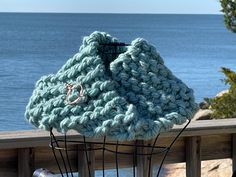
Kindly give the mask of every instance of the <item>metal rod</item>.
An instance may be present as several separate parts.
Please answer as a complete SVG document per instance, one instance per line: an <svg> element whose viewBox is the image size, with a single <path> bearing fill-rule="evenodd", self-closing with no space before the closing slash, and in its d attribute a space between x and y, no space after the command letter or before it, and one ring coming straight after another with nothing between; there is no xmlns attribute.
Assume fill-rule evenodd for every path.
<svg viewBox="0 0 236 177"><path fill-rule="evenodd" d="M64 136L65 142L65 149L66 157L69 168L71 175L73 177L73 174L70 162L68 154L67 145L67 143L66 132Z"/></svg>
<svg viewBox="0 0 236 177"><path fill-rule="evenodd" d="M115 46L114 58L116 58L118 53L117 52L117 45L115 45Z"/></svg>
<svg viewBox="0 0 236 177"><path fill-rule="evenodd" d="M135 147L134 145L135 148L133 156L133 177L135 177L136 173L136 169L135 169L137 161L137 139L135 142Z"/></svg>
<svg viewBox="0 0 236 177"><path fill-rule="evenodd" d="M151 151L151 153L149 154L151 154L149 158L149 162L148 171L148 177L152 176L151 175L151 171L152 167L151 169L152 163L152 157L155 145L160 134L160 132L156 137L153 144Z"/></svg>
<svg viewBox="0 0 236 177"><path fill-rule="evenodd" d="M170 145L169 146L166 152L165 153L163 158L159 167L158 172L156 177L159 177L161 171L162 165L163 165L168 153L172 146L178 138L190 123L191 121L192 120L188 120L188 122L184 127L178 134L174 139Z"/></svg>
<svg viewBox="0 0 236 177"><path fill-rule="evenodd" d="M84 142L84 146L86 158L87 165L88 169L89 177L91 177L90 167L90 163L89 162L87 149L86 140L85 136L83 136Z"/></svg>
<svg viewBox="0 0 236 177"><path fill-rule="evenodd" d="M60 149L59 148L59 152L63 162L64 167L66 172L66 176L69 177L68 174L67 166L66 165L64 157ZM55 136L52 131L51 131L53 139L54 139L57 146L58 147L60 147L58 142L57 141Z"/></svg>
<svg viewBox="0 0 236 177"><path fill-rule="evenodd" d="M105 158L104 160L105 156L105 146L106 136L104 136L103 144L102 157L102 167L103 177L105 177Z"/></svg>
<svg viewBox="0 0 236 177"><path fill-rule="evenodd" d="M187 127L190 123L192 121L188 119L188 123L185 125L183 129L181 129L181 130L175 138L174 141L173 140L169 147L173 147L172 146L178 138Z"/></svg>
<svg viewBox="0 0 236 177"><path fill-rule="evenodd" d="M168 147L163 147L159 148L161 149L160 151L151 153L137 153L137 155L156 155L164 152L167 151ZM124 152L120 151L118 152L117 152L119 154L133 155L133 153L131 152ZM98 148L94 148L88 149L89 151L94 150L101 150L104 148L102 147ZM117 153L114 151L107 148L105 148L105 150L112 153ZM57 147L53 147L57 150L65 150L65 148ZM145 148L148 147L153 147L151 146L143 146L137 145L137 147ZM152 148L157 149L160 147L156 146ZM80 151L84 151L84 147L83 149L77 149ZM98 145L95 143L90 143L91 146L91 144L95 144ZM107 146L110 143L106 143ZM119 146L122 146L122 144L119 144ZM130 146L133 147L133 145ZM85 143L80 143L83 144ZM58 139L57 141L59 141Z"/></svg>
<svg viewBox="0 0 236 177"><path fill-rule="evenodd" d="M130 46L130 44L128 44L121 42L111 42L107 43L101 43L98 45L111 46Z"/></svg>
<svg viewBox="0 0 236 177"><path fill-rule="evenodd" d="M150 154L152 153L145 153L147 154L143 153L137 153L137 155L147 155L145 156L152 155L156 155L164 152L169 148L164 149L166 150L159 151L161 152ZM118 154L129 155L133 155L133 152L118 152ZM106 151L114 153L115 153L117 152L106 148Z"/></svg>
<svg viewBox="0 0 236 177"><path fill-rule="evenodd" d="M50 130L50 138L51 142L50 146L51 144L53 154L56 161L58 167L61 175L63 176L61 177L65 177L64 176L62 172L62 170L60 166L59 162L55 153L55 151L54 146L52 142L53 136L52 137L53 132L52 134L52 127Z"/></svg>
<svg viewBox="0 0 236 177"><path fill-rule="evenodd" d="M117 154L118 150L118 142L117 140L116 147L116 151L115 155L116 161L116 171L117 177L119 177L119 173L118 160L118 152Z"/></svg>
<svg viewBox="0 0 236 177"><path fill-rule="evenodd" d="M85 143L90 144L103 145L103 142L93 141L94 142L88 141ZM69 140L71 141L67 141L67 143L78 143L83 144L84 142L85 141L81 141ZM133 147L133 144L125 144L121 143L121 144L118 145L121 146ZM138 144L137 147L145 147L150 148L153 146L149 145L142 145ZM167 147L163 146L155 146L154 149L164 149ZM117 143L106 142L106 145L111 145L115 146L116 144ZM61 142L64 140L58 139L57 142Z"/></svg>

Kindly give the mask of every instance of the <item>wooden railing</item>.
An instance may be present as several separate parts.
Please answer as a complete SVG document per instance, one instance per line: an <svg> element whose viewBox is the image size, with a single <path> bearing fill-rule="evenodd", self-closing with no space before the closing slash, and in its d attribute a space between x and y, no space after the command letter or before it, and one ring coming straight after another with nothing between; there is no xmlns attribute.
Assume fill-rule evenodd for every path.
<svg viewBox="0 0 236 177"><path fill-rule="evenodd" d="M217 159L232 158L232 171L236 170L236 119L225 119L223 120L208 120L191 122L187 129L183 133L174 144L167 157L165 163L175 163L186 162L186 177L201 177L201 161L208 160ZM31 130L27 131L20 131L0 132L0 177L30 177L35 168L46 168L54 172L58 172L58 170L51 150L48 146L50 141L48 132L37 130ZM70 145L69 157L71 162L73 171L80 171L82 174L84 169L85 164L81 160L81 154L78 150L78 145ZM167 145L173 139L183 126L176 126L169 132L161 134L161 136L158 143L162 145ZM101 155L95 153L91 155L92 170L101 169L102 165ZM115 168L115 163L114 154L107 154L105 160L105 168L108 169ZM132 163L132 158L123 156L119 158L119 167L131 167ZM145 171L145 163L148 159L138 158L137 167L137 171L141 172ZM78 140L83 138L75 132L70 132L68 138L72 140L74 139ZM156 163L160 162L161 156L153 156L153 162ZM63 135L55 133L57 137L63 137ZM128 151L132 151L134 149L125 149Z"/></svg>

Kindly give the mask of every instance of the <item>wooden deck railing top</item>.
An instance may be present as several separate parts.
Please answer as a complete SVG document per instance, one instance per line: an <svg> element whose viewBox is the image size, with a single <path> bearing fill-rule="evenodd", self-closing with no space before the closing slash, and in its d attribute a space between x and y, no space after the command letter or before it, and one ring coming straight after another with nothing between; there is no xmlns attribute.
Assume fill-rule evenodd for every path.
<svg viewBox="0 0 236 177"><path fill-rule="evenodd" d="M7 148L14 148L33 147L48 145L49 141L49 132L41 130L23 130L19 131L9 131L1 132L0 130L0 149ZM217 134L215 135L226 134L232 134L236 133L236 118L233 118L229 119L208 120L200 121L192 121L186 129L181 135L181 137L204 136ZM176 135L184 126L185 125L177 125L172 129L168 132L163 133L159 136L164 137L172 137ZM82 136L78 134L78 133L74 131L71 131L67 133L70 138L82 139ZM60 133L55 132L56 137L63 137L64 135Z"/></svg>

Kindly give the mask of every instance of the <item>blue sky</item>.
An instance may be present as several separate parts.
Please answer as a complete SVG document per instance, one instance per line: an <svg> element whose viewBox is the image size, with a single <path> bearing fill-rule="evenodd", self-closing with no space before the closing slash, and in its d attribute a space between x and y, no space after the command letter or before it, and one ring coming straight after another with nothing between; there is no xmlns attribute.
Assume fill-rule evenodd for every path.
<svg viewBox="0 0 236 177"><path fill-rule="evenodd" d="M220 5L219 0L0 0L0 12L48 12L85 13L157 13L192 14L220 14Z"/></svg>

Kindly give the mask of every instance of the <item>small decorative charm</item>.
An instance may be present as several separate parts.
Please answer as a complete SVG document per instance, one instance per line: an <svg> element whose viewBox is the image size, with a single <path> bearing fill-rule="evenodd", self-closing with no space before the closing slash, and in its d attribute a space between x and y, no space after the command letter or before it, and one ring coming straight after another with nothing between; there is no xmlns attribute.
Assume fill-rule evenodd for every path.
<svg viewBox="0 0 236 177"><path fill-rule="evenodd" d="M65 99L65 103L68 104L72 105L73 104L79 103L81 101L81 97L85 96L84 95L84 91L83 88L81 84L77 84L73 85L74 84L67 84L69 83L66 84L67 94ZM80 88L80 90L78 96L74 101L70 101L69 98L68 98L71 93L74 89L78 88L79 86Z"/></svg>

